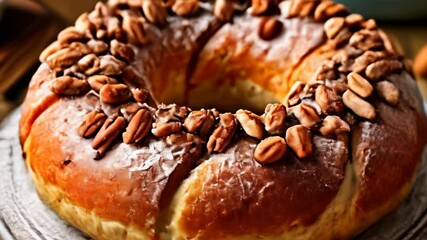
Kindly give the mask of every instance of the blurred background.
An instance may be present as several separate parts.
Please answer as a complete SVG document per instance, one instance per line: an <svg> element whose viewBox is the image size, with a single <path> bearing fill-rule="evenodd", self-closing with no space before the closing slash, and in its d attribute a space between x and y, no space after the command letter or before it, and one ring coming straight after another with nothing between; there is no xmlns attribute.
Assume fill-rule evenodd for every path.
<svg viewBox="0 0 427 240"><path fill-rule="evenodd" d="M0 0L0 121L14 108L19 105L25 93L25 89L38 64L38 56L43 49L56 38L57 33L66 26L70 25L82 12L92 10L97 0ZM408 58L413 59L419 51L427 42L427 0L335 0L348 6L352 12L360 13L366 17L376 19L380 26L394 38L400 42ZM419 80L418 82L422 89L424 96L427 100L427 80ZM426 67L427 69L427 51L425 51Z"/></svg>

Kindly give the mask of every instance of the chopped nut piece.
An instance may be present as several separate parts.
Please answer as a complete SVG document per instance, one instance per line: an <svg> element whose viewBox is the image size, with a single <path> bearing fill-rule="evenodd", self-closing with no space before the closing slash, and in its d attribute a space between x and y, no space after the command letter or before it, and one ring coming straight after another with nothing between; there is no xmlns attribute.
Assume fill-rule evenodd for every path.
<svg viewBox="0 0 427 240"><path fill-rule="evenodd" d="M361 98L354 93L350 90L347 90L343 95L343 100L345 105L350 109L357 115L366 119L371 120L375 119L376 115L375 109L372 105Z"/></svg>
<svg viewBox="0 0 427 240"><path fill-rule="evenodd" d="M284 100L284 104L288 107L293 106L299 103L300 99L299 95L303 90L305 86L302 82L297 81L297 82L294 83L291 88Z"/></svg>
<svg viewBox="0 0 427 240"><path fill-rule="evenodd" d="M116 76L121 74L126 65L127 64L120 60L119 60L113 56L110 55L100 56L100 64L101 74L109 76Z"/></svg>
<svg viewBox="0 0 427 240"><path fill-rule="evenodd" d="M323 120L322 125L319 130L322 135L327 137L329 136L338 135L343 133L350 132L350 127L347 123L337 116L328 116Z"/></svg>
<svg viewBox="0 0 427 240"><path fill-rule="evenodd" d="M106 84L101 87L101 88L99 92L100 98L101 101L105 103L117 105L125 102L129 100L132 96L131 92L127 86L123 84Z"/></svg>
<svg viewBox="0 0 427 240"><path fill-rule="evenodd" d="M192 111L185 120L184 124L183 125L186 130L191 133L195 133L197 132L203 137L207 136L215 124L215 118L211 111L209 110L202 109L198 111Z"/></svg>
<svg viewBox="0 0 427 240"><path fill-rule="evenodd" d="M349 41L349 44L354 47L357 48L361 49L365 51L381 47L383 47L383 41L378 32L378 31L369 30L365 29L362 29L352 35Z"/></svg>
<svg viewBox="0 0 427 240"><path fill-rule="evenodd" d="M393 106L395 106L397 105L399 101L400 95L399 89L392 83L387 81L381 81L376 84L376 88L379 95L382 99L383 99L389 104Z"/></svg>
<svg viewBox="0 0 427 240"><path fill-rule="evenodd" d="M342 99L337 93L334 89L325 86L325 85L321 85L317 87L315 95L315 100L320 107L323 113L327 115L332 113L341 114L343 110L343 104Z"/></svg>
<svg viewBox="0 0 427 240"><path fill-rule="evenodd" d="M348 80L348 85L351 90L360 96L364 98L366 98L372 95L373 91L373 86L369 83L370 82L356 72L352 72L347 76Z"/></svg>
<svg viewBox="0 0 427 240"><path fill-rule="evenodd" d="M90 89L90 87L86 80L82 80L74 77L67 76L63 76L57 78L53 80L51 85L50 86L50 90L56 94L61 96L65 96L80 95L87 93Z"/></svg>
<svg viewBox="0 0 427 240"><path fill-rule="evenodd" d="M164 137L173 133L176 133L180 131L182 126L181 121L187 116L189 109L185 107L180 107L175 104L168 105L160 105L154 115L156 121L153 125L152 134L157 137Z"/></svg>
<svg viewBox="0 0 427 240"><path fill-rule="evenodd" d="M286 134L286 141L288 145L295 153L298 157L298 158L302 159L307 157L311 155L313 147L312 144L312 138L310 130L308 128L301 125L297 125L287 129Z"/></svg>
<svg viewBox="0 0 427 240"><path fill-rule="evenodd" d="M264 128L260 117L257 115L247 110L243 110L241 109L236 112L236 117L243 129L249 136L259 139L263 139L264 137Z"/></svg>
<svg viewBox="0 0 427 240"><path fill-rule="evenodd" d="M150 111L146 109L142 108L133 116L126 129L126 131L122 134L124 143L129 144L137 143L142 141L148 134L151 128L152 122L152 117Z"/></svg>
<svg viewBox="0 0 427 240"><path fill-rule="evenodd" d="M137 46L143 45L148 43L149 41L144 30L144 19L141 17L133 17L126 15L123 18L123 29L126 33L128 42Z"/></svg>
<svg viewBox="0 0 427 240"><path fill-rule="evenodd" d="M150 96L150 94L147 89L131 88L131 90L133 97L137 102L141 103L145 103Z"/></svg>
<svg viewBox="0 0 427 240"><path fill-rule="evenodd" d="M283 28L283 23L281 22L277 19L270 17L265 17L261 19L258 31L259 37L264 40L271 40L278 36L281 32Z"/></svg>
<svg viewBox="0 0 427 240"><path fill-rule="evenodd" d="M128 44L121 43L115 39L111 41L110 46L111 46L110 49L111 54L117 58L123 60L128 63L132 62L134 60L135 54L132 48L127 45Z"/></svg>
<svg viewBox="0 0 427 240"><path fill-rule="evenodd" d="M324 25L324 30L328 38L331 39L335 38L337 35L345 25L345 19L342 17L334 17L327 20Z"/></svg>
<svg viewBox="0 0 427 240"><path fill-rule="evenodd" d="M286 127L286 122L287 112L285 106L281 104L268 104L266 107L265 112L262 118L267 132L272 135L281 135L285 133Z"/></svg>
<svg viewBox="0 0 427 240"><path fill-rule="evenodd" d="M254 153L254 157L256 161L262 164L267 164L276 162L282 159L285 154L287 149L287 145L285 141L282 137L276 136L272 136L274 137L269 137L260 142L257 146Z"/></svg>
<svg viewBox="0 0 427 240"><path fill-rule="evenodd" d="M155 24L163 25L166 24L167 20L167 14L166 10L163 5L162 7L161 1L153 0L144 0L142 3L142 8L146 18L151 22Z"/></svg>
<svg viewBox="0 0 427 240"><path fill-rule="evenodd" d="M102 41L98 40L95 40L93 39L88 42L87 43L88 47L91 48L94 53L98 55L106 52L109 48L108 44Z"/></svg>
<svg viewBox="0 0 427 240"><path fill-rule="evenodd" d="M400 61L396 60L381 60L376 62L369 65L366 69L366 75L369 79L373 81L377 81L393 73L397 73L403 69L403 65Z"/></svg>
<svg viewBox="0 0 427 240"><path fill-rule="evenodd" d="M238 123L234 115L230 113L224 113L219 116L220 119L218 127L214 130L212 134L209 138L207 145L207 148L209 152L224 152L227 147L230 143L238 127Z"/></svg>
<svg viewBox="0 0 427 240"><path fill-rule="evenodd" d="M82 137L87 138L95 134L101 127L104 123L106 121L107 117L103 112L101 109L95 109L84 116L84 119L78 130L78 135Z"/></svg>
<svg viewBox="0 0 427 240"><path fill-rule="evenodd" d="M317 123L321 121L321 119L314 108L309 105L305 103L302 103L292 109L292 112L302 125L308 128L313 127Z"/></svg>

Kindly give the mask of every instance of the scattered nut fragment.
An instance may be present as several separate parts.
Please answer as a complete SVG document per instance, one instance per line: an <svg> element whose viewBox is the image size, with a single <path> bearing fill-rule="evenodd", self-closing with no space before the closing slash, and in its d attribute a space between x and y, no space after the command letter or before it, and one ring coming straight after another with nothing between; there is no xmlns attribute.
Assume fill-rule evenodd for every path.
<svg viewBox="0 0 427 240"><path fill-rule="evenodd" d="M106 120L105 122L95 137L92 143L92 148L96 150L97 150L97 155L95 157L96 161L97 160L101 159L105 154L108 149L112 144L113 142L124 128L125 128L126 123L125 119L121 116L118 116L114 115L114 116Z"/></svg>
<svg viewBox="0 0 427 240"><path fill-rule="evenodd" d="M123 138L124 143L129 144L137 143L142 141L148 134L151 128L152 122L152 117L150 111L144 108L142 108L133 116L126 129L122 136Z"/></svg>
<svg viewBox="0 0 427 240"><path fill-rule="evenodd" d="M285 140L281 137L277 136L273 136L267 138L263 140L256 146L254 154L254 157L256 161L262 164L267 164L276 162L283 158L285 154L287 149L287 145Z"/></svg>
<svg viewBox="0 0 427 240"><path fill-rule="evenodd" d="M251 14L255 16L258 16L263 14L269 9L270 5L270 0L252 0L252 10Z"/></svg>
<svg viewBox="0 0 427 240"><path fill-rule="evenodd" d="M290 90L286 96L284 100L284 104L288 107L293 106L299 103L300 102L300 98L299 96L300 94L303 90L305 86L306 85L299 81L296 81L292 86Z"/></svg>
<svg viewBox="0 0 427 240"><path fill-rule="evenodd" d="M265 109L265 112L262 118L263 121L265 126L265 129L269 134L274 135L281 135L285 133L286 127L286 122L287 112L285 106L281 104L268 104Z"/></svg>
<svg viewBox="0 0 427 240"><path fill-rule="evenodd" d="M100 98L101 101L105 103L117 105L125 102L129 100L132 96L131 92L127 86L123 84L106 84L101 87L101 88L99 92Z"/></svg>
<svg viewBox="0 0 427 240"><path fill-rule="evenodd" d="M323 120L322 125L319 130L322 135L327 137L337 135L348 132L350 132L350 126L338 116L328 116Z"/></svg>
<svg viewBox="0 0 427 240"><path fill-rule="evenodd" d="M104 112L100 109L97 108L84 116L84 119L80 126L78 130L78 135L85 138L88 138L96 133L104 123L106 121L107 117Z"/></svg>
<svg viewBox="0 0 427 240"><path fill-rule="evenodd" d="M61 44L57 41L56 41L51 44L45 49L43 51L40 55L39 58L40 61L42 62L46 61L49 56L53 54L62 49L62 48Z"/></svg>
<svg viewBox="0 0 427 240"><path fill-rule="evenodd" d="M216 0L215 3L213 12L216 17L222 21L231 21L233 17L234 13L234 6L232 1L226 0Z"/></svg>
<svg viewBox="0 0 427 240"><path fill-rule="evenodd" d="M64 48L50 55L46 60L47 64L49 65L51 69L58 71L62 70L75 64L83 55L83 53L77 50L72 49L68 48Z"/></svg>
<svg viewBox="0 0 427 240"><path fill-rule="evenodd" d="M358 96L350 90L347 90L343 95L343 100L345 105L350 109L357 115L361 117L365 118L369 120L374 120L376 116L375 108L369 103L364 100Z"/></svg>
<svg viewBox="0 0 427 240"><path fill-rule="evenodd" d="M163 25L166 24L167 20L167 14L166 9L162 5L161 1L153 0L146 0L142 1L142 8L146 18L152 23L157 24Z"/></svg>
<svg viewBox="0 0 427 240"><path fill-rule="evenodd" d="M312 127L322 120L321 119L314 108L309 105L305 103L302 103L292 109L292 112L302 125L308 128Z"/></svg>
<svg viewBox="0 0 427 240"><path fill-rule="evenodd" d="M211 111L209 110L202 109L198 111L192 111L185 120L183 126L188 132L193 133L197 133L197 132L203 137L207 136L215 124L215 118Z"/></svg>
<svg viewBox="0 0 427 240"><path fill-rule="evenodd" d="M238 121L247 135L259 139L263 139L264 137L264 128L260 117L257 115L247 110L244 110L240 109L235 114Z"/></svg>
<svg viewBox="0 0 427 240"><path fill-rule="evenodd" d="M310 130L308 128L301 125L297 125L287 129L286 134L286 141L288 145L295 153L298 157L298 158L302 159L307 157L311 155L313 147L312 144L312 138Z"/></svg>
<svg viewBox="0 0 427 240"><path fill-rule="evenodd" d="M119 84L119 83L116 79L103 75L96 75L89 77L87 80L92 89L99 93L102 87L107 84Z"/></svg>
<svg viewBox="0 0 427 240"><path fill-rule="evenodd" d="M324 85L321 85L317 87L315 95L315 100L321 109L324 114L328 115L332 113L341 114L343 111L343 104L342 99L333 88L330 88Z"/></svg>
<svg viewBox="0 0 427 240"><path fill-rule="evenodd" d="M381 81L376 84L376 89L378 93L379 96L383 99L389 104L393 106L395 106L399 103L400 95L399 89L392 83L387 81Z"/></svg>
<svg viewBox="0 0 427 240"><path fill-rule="evenodd" d="M60 96L64 96L81 95L87 93L90 89L90 87L86 80L82 80L74 77L67 76L63 76L57 78L53 80L51 85L50 86L50 90L56 94Z"/></svg>
<svg viewBox="0 0 427 240"><path fill-rule="evenodd" d="M262 18L259 25L258 34L261 39L266 40L271 40L278 36L281 32L283 28L283 23L278 20L278 19L270 17L266 17Z"/></svg>
<svg viewBox="0 0 427 240"><path fill-rule="evenodd" d="M356 72L352 72L347 76L349 88L355 93L364 98L366 98L372 95L373 91L373 86L369 83L370 82Z"/></svg>
<svg viewBox="0 0 427 240"><path fill-rule="evenodd" d="M324 30L328 38L331 39L335 38L337 35L345 25L345 19L342 17L334 17L327 20L324 25Z"/></svg>
<svg viewBox="0 0 427 240"><path fill-rule="evenodd" d="M373 81L377 81L393 73L397 73L403 69L403 65L400 61L396 60L381 60L376 62L369 65L366 69L366 75L369 79Z"/></svg>
<svg viewBox="0 0 427 240"><path fill-rule="evenodd" d="M209 152L224 152L227 147L230 143L238 127L238 123L234 115L230 113L223 113L225 114L220 114L219 119L220 119L218 127L214 130L207 143L207 148Z"/></svg>
<svg viewBox="0 0 427 240"><path fill-rule="evenodd" d="M179 16L189 16L194 14L197 13L199 7L199 3L198 0L176 0L172 7L172 11L178 15Z"/></svg>
<svg viewBox="0 0 427 240"><path fill-rule="evenodd" d="M132 48L127 45L128 44L121 43L115 39L111 41L110 46L110 51L112 55L121 60L123 60L128 63L132 62L134 60L135 54Z"/></svg>

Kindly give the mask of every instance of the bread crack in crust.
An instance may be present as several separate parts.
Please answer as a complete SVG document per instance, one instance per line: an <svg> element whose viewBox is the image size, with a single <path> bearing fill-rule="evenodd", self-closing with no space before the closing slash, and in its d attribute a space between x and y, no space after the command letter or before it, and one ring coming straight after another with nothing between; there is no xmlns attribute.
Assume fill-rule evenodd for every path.
<svg viewBox="0 0 427 240"><path fill-rule="evenodd" d="M55 41L40 55L41 65L31 81L21 117L20 136L28 167L41 197L63 218L94 239L347 239L364 230L394 208L409 193L426 141L427 125L420 95L410 71L405 69L404 58L396 46L372 19L364 19L360 14L350 14L345 6L328 0L221 0L209 1L187 0L112 0L98 3L92 12L82 14L74 25L63 30Z"/></svg>

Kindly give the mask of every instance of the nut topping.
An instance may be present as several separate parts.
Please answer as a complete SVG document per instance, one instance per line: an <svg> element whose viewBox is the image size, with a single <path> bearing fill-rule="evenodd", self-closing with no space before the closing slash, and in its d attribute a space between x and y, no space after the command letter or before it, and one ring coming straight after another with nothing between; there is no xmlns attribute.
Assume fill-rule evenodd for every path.
<svg viewBox="0 0 427 240"><path fill-rule="evenodd" d="M269 137L260 142L255 149L254 156L255 160L260 163L263 164L267 164L276 162L283 158L285 154L287 149L287 145L285 141L282 137L276 136L272 136L274 137Z"/></svg>
<svg viewBox="0 0 427 240"><path fill-rule="evenodd" d="M255 16L258 16L263 14L268 10L270 6L270 1L272 0L252 0L252 10L251 14Z"/></svg>
<svg viewBox="0 0 427 240"><path fill-rule="evenodd" d="M129 100L132 96L131 92L127 86L123 84L104 84L100 89L100 100L105 103L117 105L125 102Z"/></svg>
<svg viewBox="0 0 427 240"><path fill-rule="evenodd" d="M222 21L231 21L232 17L233 19L234 11L234 6L232 1L226 0L216 0L215 3L213 12L216 17Z"/></svg>
<svg viewBox="0 0 427 240"><path fill-rule="evenodd" d="M50 90L56 94L60 96L64 96L81 95L87 93L90 89L90 87L86 80L83 80L76 78L68 76L63 76L57 78L53 80L51 85L50 86Z"/></svg>
<svg viewBox="0 0 427 240"><path fill-rule="evenodd" d="M227 147L230 143L238 127L238 123L236 119L233 114L229 113L223 113L225 114L220 114L220 121L218 126L213 132L209 139L207 144L207 148L209 152L224 152Z"/></svg>
<svg viewBox="0 0 427 240"><path fill-rule="evenodd" d="M91 40L87 42L87 45L94 53L98 55L103 53L107 51L109 47L108 44L102 41L98 40L91 39Z"/></svg>
<svg viewBox="0 0 427 240"><path fill-rule="evenodd" d="M97 154L95 158L96 159L101 159L105 154L108 149L112 144L113 142L124 128L125 128L126 123L124 118L120 116L116 117L117 116L113 116L112 118L107 119L98 133L95 137L92 143L92 148L96 150L97 150Z"/></svg>
<svg viewBox="0 0 427 240"><path fill-rule="evenodd" d="M347 90L343 95L343 100L345 105L350 109L357 115L361 117L365 118L369 120L374 120L376 116L375 108L369 103L364 100L358 96L350 90Z"/></svg>
<svg viewBox="0 0 427 240"><path fill-rule="evenodd" d="M93 73L95 72L94 69L99 70L100 61L95 54L89 54L81 58L77 63L78 69L86 73L87 70L88 72L89 73ZM92 74L87 74L90 75Z"/></svg>
<svg viewBox="0 0 427 240"><path fill-rule="evenodd" d="M387 57L387 53L383 52L373 51L367 51L360 56L355 59L355 62L353 66L352 65L352 70L355 72L360 73L364 71L368 65L377 61L383 59Z"/></svg>
<svg viewBox="0 0 427 240"><path fill-rule="evenodd" d="M286 132L286 141L288 145L295 153L298 157L298 158L302 159L307 157L311 155L313 147L312 144L312 137L309 129L308 128L301 125L295 125L297 126L290 127Z"/></svg>
<svg viewBox="0 0 427 240"><path fill-rule="evenodd" d="M324 21L327 17L326 10L329 8L333 7L335 4L334 2L330 1L321 1L320 3L315 10L314 15L314 19L319 22L320 22Z"/></svg>
<svg viewBox="0 0 427 240"><path fill-rule="evenodd" d="M400 61L396 60L381 60L379 61L371 64L367 67L366 71L366 75L370 80L377 81L393 73L395 73L403 69L403 65Z"/></svg>
<svg viewBox="0 0 427 240"><path fill-rule="evenodd" d="M283 23L281 22L277 19L270 17L265 17L261 19L258 31L259 37L264 40L271 40L278 36L281 32L283 28Z"/></svg>
<svg viewBox="0 0 427 240"><path fill-rule="evenodd" d="M137 46L146 44L150 41L149 40L146 36L143 23L144 23L144 19L140 18L132 17L125 15L123 19L123 29L126 33L128 42Z"/></svg>
<svg viewBox="0 0 427 240"><path fill-rule="evenodd" d="M243 110L241 109L237 111L235 115L238 121L247 135L259 139L263 139L264 137L264 128L260 117L257 115L247 110Z"/></svg>
<svg viewBox="0 0 427 240"><path fill-rule="evenodd" d="M303 90L305 86L304 84L298 81L294 83L285 98L284 103L287 107L293 106L299 103L300 99L299 95Z"/></svg>
<svg viewBox="0 0 427 240"><path fill-rule="evenodd" d="M110 46L111 46L110 49L111 54L117 58L125 61L128 63L132 62L134 60L135 54L132 48L130 47L126 44L121 43L115 39L113 41L112 39Z"/></svg>
<svg viewBox="0 0 427 240"><path fill-rule="evenodd" d="M343 103L341 98L333 88L330 88L324 85L321 85L317 87L315 95L315 100L321 109L323 113L327 115L332 113L341 114L343 110Z"/></svg>
<svg viewBox="0 0 427 240"><path fill-rule="evenodd" d="M83 53L77 50L72 49L68 48L66 48L58 51L50 55L46 60L51 69L58 71L60 71L75 64L83 55Z"/></svg>
<svg viewBox="0 0 427 240"><path fill-rule="evenodd" d="M153 0L146 0L142 1L142 8L146 18L152 23L157 24L163 25L166 24L167 19L167 14L166 9L162 6L161 1Z"/></svg>
<svg viewBox="0 0 427 240"><path fill-rule="evenodd" d="M383 99L389 104L393 106L395 106L398 104L400 96L399 90L393 83L386 81L381 81L376 84L376 88L379 95L382 99Z"/></svg>
<svg viewBox="0 0 427 240"><path fill-rule="evenodd" d="M96 133L104 123L106 121L107 117L103 112L101 109L95 109L84 116L84 119L78 130L78 135L85 138L88 138Z"/></svg>
<svg viewBox="0 0 427 240"><path fill-rule="evenodd" d="M68 47L71 49L79 51L84 55L90 54L92 51L86 44L79 42L72 42Z"/></svg>
<svg viewBox="0 0 427 240"><path fill-rule="evenodd" d="M328 38L331 39L335 38L344 26L345 24L345 19L342 17L334 17L327 20L324 25L324 30Z"/></svg>
<svg viewBox="0 0 427 240"><path fill-rule="evenodd" d="M150 96L149 91L145 89L133 88L131 90L133 97L137 102L141 103L145 103Z"/></svg>
<svg viewBox="0 0 427 240"><path fill-rule="evenodd" d="M120 75L122 72L123 68L125 68L127 64L119 60L113 56L109 55L105 55L105 56L100 57L100 62L101 74L109 76L113 76Z"/></svg>
<svg viewBox="0 0 427 240"><path fill-rule="evenodd" d="M349 27L356 26L360 25L364 20L363 16L359 14L354 14L354 13L349 15L345 18L345 22Z"/></svg>
<svg viewBox="0 0 427 240"><path fill-rule="evenodd" d="M314 108L309 105L305 103L302 103L292 109L292 112L302 125L308 128L313 127L317 123L321 121L321 119Z"/></svg>
<svg viewBox="0 0 427 240"><path fill-rule="evenodd" d="M287 112L285 106L281 104L268 104L265 109L265 112L262 118L263 121L265 126L265 130L271 135L282 135L285 133L286 127L286 122Z"/></svg>
<svg viewBox="0 0 427 240"><path fill-rule="evenodd" d="M203 137L207 136L215 124L215 118L211 111L209 110L202 109L199 111L192 111L185 120L183 126L188 132L193 133L197 133L197 132Z"/></svg>
<svg viewBox="0 0 427 240"><path fill-rule="evenodd" d="M171 104L169 105L160 105L155 113L154 117L155 117L156 121L153 125L152 134L157 137L164 137L174 133L180 132L182 126L181 122L187 115L189 110L185 107L179 107L175 104Z"/></svg>
<svg viewBox="0 0 427 240"><path fill-rule="evenodd" d="M350 132L350 127L347 123L337 116L328 116L323 120L322 125L319 130L322 135L327 137L330 136L338 135L343 133Z"/></svg>
<svg viewBox="0 0 427 240"><path fill-rule="evenodd" d="M189 16L194 14L197 13L199 5L198 0L176 0L172 7L172 11L178 15L179 16Z"/></svg>
<svg viewBox="0 0 427 240"><path fill-rule="evenodd" d="M119 83L116 79L103 75L96 75L88 78L87 80L92 89L96 91L96 92L100 92L101 89L104 85L109 84L119 84Z"/></svg>
<svg viewBox="0 0 427 240"><path fill-rule="evenodd" d="M383 47L383 41L378 32L379 31L375 31L364 29L362 29L352 35L349 41L349 44L354 47L361 49L365 51L370 50L376 48Z"/></svg>
<svg viewBox="0 0 427 240"><path fill-rule="evenodd" d="M370 97L373 92L373 86L369 83L370 82L356 72L352 72L347 76L348 80L348 85L351 90L355 93L364 98Z"/></svg>
<svg viewBox="0 0 427 240"><path fill-rule="evenodd" d="M51 55L62 49L61 44L57 41L56 41L51 44L45 49L44 48L43 52L40 54L39 59L41 62L47 61L45 60Z"/></svg>
<svg viewBox="0 0 427 240"><path fill-rule="evenodd" d="M87 41L88 39L83 32L79 31L76 27L72 26L70 26L61 31L58 35L58 42L61 44L67 44L78 41Z"/></svg>
<svg viewBox="0 0 427 240"><path fill-rule="evenodd" d="M152 122L152 117L150 111L146 109L142 108L135 114L129 123L127 127L125 132L122 134L124 143L129 144L137 143L143 140L148 134L151 128Z"/></svg>
<svg viewBox="0 0 427 240"><path fill-rule="evenodd" d="M317 4L318 4L317 1L310 1L298 0L294 0L296 1L291 1L291 4L289 12L288 17L291 18L299 16L300 18L304 18L310 15L314 10Z"/></svg>

